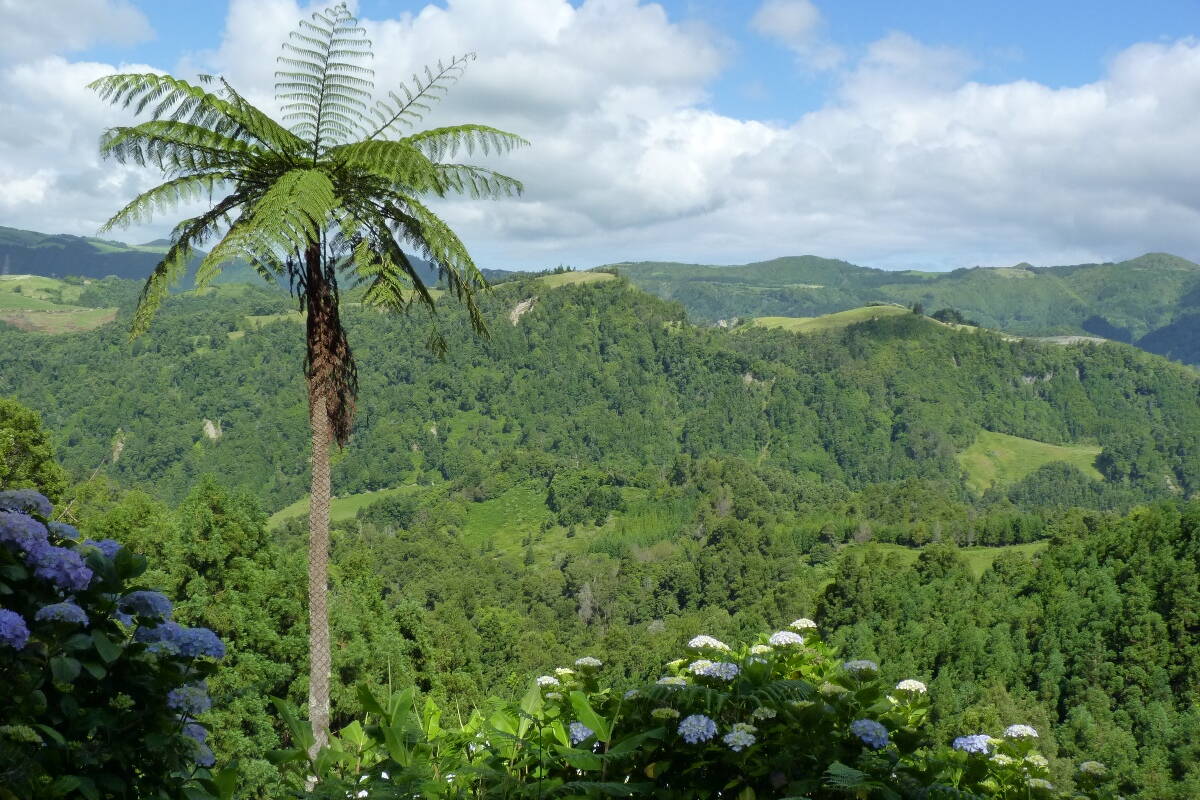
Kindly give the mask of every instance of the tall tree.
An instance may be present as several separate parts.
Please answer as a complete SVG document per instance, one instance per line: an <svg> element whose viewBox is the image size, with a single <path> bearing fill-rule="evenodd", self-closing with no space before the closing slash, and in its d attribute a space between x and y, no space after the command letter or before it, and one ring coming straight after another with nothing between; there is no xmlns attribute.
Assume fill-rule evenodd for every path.
<svg viewBox="0 0 1200 800"><path fill-rule="evenodd" d="M159 167L167 180L128 203L101 230L143 222L159 209L204 197L220 197L208 210L175 226L166 254L147 279L132 323L132 337L144 333L171 286L186 270L197 247L216 240L196 269L196 286L206 286L231 259L247 260L268 282L287 278L307 316L305 373L309 397L312 450L309 562L310 670L309 711L318 745L326 740L329 724L330 639L327 613L331 444L345 445L350 435L357 391L356 366L339 313L339 281L365 286L364 303L402 313L416 303L435 310L435 298L403 246L432 263L449 292L466 308L476 332L487 334L474 294L488 285L461 241L419 198L460 192L476 197L512 196L522 191L519 181L483 167L452 162L458 152L506 152L527 142L512 133L473 124L406 133L461 74L473 54L457 57L381 98L372 100L373 72L361 63L371 57L370 42L343 3L300 22L278 60L276 94L283 107L282 124L251 104L221 77L200 76L198 85L164 74L115 74L90 84L103 99L151 116L136 126L111 128L101 138L100 153L119 162ZM434 325L427 344L440 355L447 345Z"/></svg>

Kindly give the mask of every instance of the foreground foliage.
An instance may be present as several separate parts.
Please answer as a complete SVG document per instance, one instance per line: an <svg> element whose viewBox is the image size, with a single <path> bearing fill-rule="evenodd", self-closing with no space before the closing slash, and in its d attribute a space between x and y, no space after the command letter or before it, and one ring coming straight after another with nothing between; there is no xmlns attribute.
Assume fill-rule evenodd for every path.
<svg viewBox="0 0 1200 800"><path fill-rule="evenodd" d="M1114 798L1113 778L1099 761L1081 763L1069 786L1058 788L1049 780L1048 760L1037 752L1038 732L1024 723L1012 723L994 736L976 732L941 744L930 738L927 720L931 710L925 683L907 678L890 689L871 660L843 660L821 640L814 621L799 618L787 629L734 648L705 634L691 639L686 656L667 665L666 675L650 685L620 693L604 685L601 660L587 655L536 680L519 704L490 703L487 709L453 722L432 699L419 704L412 689L378 698L365 688L361 692L366 718L348 724L312 761L305 757L312 733L282 702L278 705L293 732L297 748L275 754L289 769L296 792L309 797L418 798L585 798L646 796L665 800L859 797L898 798ZM310 774L321 779L310 792L302 789Z"/></svg>
<svg viewBox="0 0 1200 800"><path fill-rule="evenodd" d="M231 773L209 774L215 761L198 718L211 706L204 685L224 653L224 644L208 629L183 627L172 621L169 599L136 583L148 563L113 540L84 540L72 526L49 521L52 509L45 497L32 490L0 491L0 712L0 799L76 797L87 798L195 798L232 791Z"/></svg>

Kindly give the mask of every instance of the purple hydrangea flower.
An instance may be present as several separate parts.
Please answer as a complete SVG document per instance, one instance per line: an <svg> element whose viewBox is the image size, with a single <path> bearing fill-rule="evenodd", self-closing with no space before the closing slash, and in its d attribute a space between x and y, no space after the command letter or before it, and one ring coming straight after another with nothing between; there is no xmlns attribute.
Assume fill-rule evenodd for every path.
<svg viewBox="0 0 1200 800"><path fill-rule="evenodd" d="M135 614L142 617L169 620L172 612L172 603L166 596L159 592L146 590L138 590L130 593L121 598L118 604L119 610L128 614Z"/></svg>
<svg viewBox="0 0 1200 800"><path fill-rule="evenodd" d="M33 568L35 576L52 583L64 591L74 592L86 589L93 578L93 571L85 565L80 555L71 549L45 544L32 551L28 551L27 564Z"/></svg>
<svg viewBox="0 0 1200 800"><path fill-rule="evenodd" d="M175 653L179 652L181 640L183 636L184 628L177 623L168 621L155 626L140 626L134 634L134 641L150 644L148 648L151 652L162 652Z"/></svg>
<svg viewBox="0 0 1200 800"><path fill-rule="evenodd" d="M211 708L211 702L204 683L186 685L170 691L167 696L167 706L172 709L188 717L193 717L206 711Z"/></svg>
<svg viewBox="0 0 1200 800"><path fill-rule="evenodd" d="M30 633L23 617L16 612L6 609L0 609L0 643L19 651L26 646Z"/></svg>
<svg viewBox="0 0 1200 800"><path fill-rule="evenodd" d="M46 497L32 489L18 489L14 490L0 491L0 509L7 509L28 514L37 514L43 517L49 517L52 512L52 506Z"/></svg>
<svg viewBox="0 0 1200 800"><path fill-rule="evenodd" d="M975 734L973 735L961 736L954 739L952 746L955 750L973 754L987 754L990 750L992 739L986 734Z"/></svg>
<svg viewBox="0 0 1200 800"><path fill-rule="evenodd" d="M201 767L208 768L214 766L215 762L215 756L207 744L199 743L196 748L196 754L194 758L195 763Z"/></svg>
<svg viewBox="0 0 1200 800"><path fill-rule="evenodd" d="M888 746L888 732L885 726L875 720L865 719L859 719L850 724L850 731L872 749L878 750Z"/></svg>
<svg viewBox="0 0 1200 800"><path fill-rule="evenodd" d="M699 714L694 714L683 719L677 729L680 736L689 744L694 744L711 740L717 733L716 723L709 717Z"/></svg>
<svg viewBox="0 0 1200 800"><path fill-rule="evenodd" d="M569 723L569 737L572 745L577 745L596 734L589 728L585 725L577 721Z"/></svg>
<svg viewBox="0 0 1200 800"><path fill-rule="evenodd" d="M182 656L194 658L204 656L219 659L225 657L225 646L212 630L201 627L183 629L178 639L178 648Z"/></svg>
<svg viewBox="0 0 1200 800"><path fill-rule="evenodd" d="M95 540L87 539L82 543L86 546L93 547L99 550L107 559L112 559L121 548L121 544L111 539Z"/></svg>
<svg viewBox="0 0 1200 800"><path fill-rule="evenodd" d="M193 722L185 724L182 731L183 735L199 743L205 743L209 732L200 724Z"/></svg>
<svg viewBox="0 0 1200 800"><path fill-rule="evenodd" d="M69 524L56 521L47 522L47 526L48 530L61 538L72 541L78 541L81 535L77 528Z"/></svg>
<svg viewBox="0 0 1200 800"><path fill-rule="evenodd" d="M48 535L46 527L41 523L24 513L6 510L0 510L0 544L7 544L27 553L47 545L48 541Z"/></svg>
<svg viewBox="0 0 1200 800"><path fill-rule="evenodd" d="M82 608L71 602L62 602L44 606L37 611L34 616L35 621L56 621L79 625L86 627L89 623L87 615Z"/></svg>

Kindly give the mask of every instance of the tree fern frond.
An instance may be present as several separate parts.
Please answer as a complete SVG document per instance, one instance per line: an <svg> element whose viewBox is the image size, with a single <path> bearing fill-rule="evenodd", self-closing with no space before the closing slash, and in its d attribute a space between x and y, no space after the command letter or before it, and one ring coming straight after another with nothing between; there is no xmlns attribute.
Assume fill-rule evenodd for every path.
<svg viewBox="0 0 1200 800"><path fill-rule="evenodd" d="M323 12L315 12L309 20L302 20L283 47L285 52L276 62L287 68L276 72L276 98L286 95L294 101L284 108L293 122L292 131L308 140L311 157L315 160L330 142L344 141L362 132L372 86L370 69L350 62L356 59L371 58L370 43L365 37L365 32L343 4Z"/></svg>
<svg viewBox="0 0 1200 800"><path fill-rule="evenodd" d="M221 183L232 179L232 173L207 173L195 175L187 175L171 180L140 194L101 226L99 233L105 233L116 227L124 227L144 223L150 220L155 212L194 199L204 192L211 192Z"/></svg>
<svg viewBox="0 0 1200 800"><path fill-rule="evenodd" d="M466 194L474 198L493 198L505 196L520 196L523 192L523 184L518 180L489 169L470 165L450 164L438 164L433 167L439 173L440 179L448 188L460 194Z"/></svg>
<svg viewBox="0 0 1200 800"><path fill-rule="evenodd" d="M456 81L465 69L468 62L477 57L472 52L451 59L449 65L439 61L436 73L426 66L424 79L414 73L412 81L413 89L402 83L401 88L407 97L402 101L394 92L389 92L390 104L383 100L376 101L375 115L380 121L379 126L367 136L368 140L377 138L389 132L398 132L397 126L403 124L409 125L421 119L430 107L427 103L440 100L450 84Z"/></svg>
<svg viewBox="0 0 1200 800"><path fill-rule="evenodd" d="M188 262L194 248L201 244L211 232L214 225L227 216L228 212L237 207L244 198L237 193L226 197L213 208L203 214L180 223L172 234L172 243L163 258L151 273L144 284L133 316L130 338L136 338L147 330L170 287L186 270Z"/></svg>
<svg viewBox="0 0 1200 800"><path fill-rule="evenodd" d="M473 328L482 336L488 336L487 327L474 296L475 290L488 290L487 281L472 260L465 246L448 225L420 203L411 197L398 198L404 205L388 204L384 206L385 213L394 224L394 232L406 240L436 266L440 276L446 280L448 288L466 308Z"/></svg>
<svg viewBox="0 0 1200 800"><path fill-rule="evenodd" d="M490 153L506 153L530 144L527 140L517 135L488 126L469 124L427 130L402 138L428 154L434 160L452 157L460 150L465 148L469 155L477 149L486 155Z"/></svg>

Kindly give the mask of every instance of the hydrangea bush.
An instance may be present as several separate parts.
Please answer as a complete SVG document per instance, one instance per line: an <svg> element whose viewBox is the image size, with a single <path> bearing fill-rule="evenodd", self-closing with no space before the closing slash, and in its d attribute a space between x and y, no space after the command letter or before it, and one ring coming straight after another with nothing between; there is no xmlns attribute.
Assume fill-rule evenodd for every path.
<svg viewBox="0 0 1200 800"><path fill-rule="evenodd" d="M874 661L842 658L823 642L815 624L805 619L752 643L730 645L703 634L686 643L685 656L667 665L661 678L645 687L621 693L602 686L603 663L591 655L533 680L522 702L479 711L455 725L443 726L440 709L428 701L419 713L411 690L380 702L363 689L366 724L353 723L311 762L305 754L312 735L284 704L278 704L292 728L297 748L277 755L290 769L299 792L311 775L320 778L309 797L499 798L548 797L585 798L643 796L673 800L704 798L874 798L926 800L1115 799L1111 777L1099 762L1083 762L1072 787L1056 787L1050 780L1047 760L1037 752L1038 731L1018 722L996 735L969 732L951 742L932 741L926 724L931 710L926 684L911 678L886 686Z"/></svg>
<svg viewBox="0 0 1200 800"><path fill-rule="evenodd" d="M146 568L146 560L110 540L86 540L70 525L49 521L53 509L45 497L31 490L0 491L0 696L0 798L82 797L91 800L112 797L229 797L234 779L232 772L212 773L213 755L205 744L206 732L195 717L209 707L202 682L214 669L225 648L210 630L184 628L170 620L172 605L164 595L133 584Z"/></svg>

